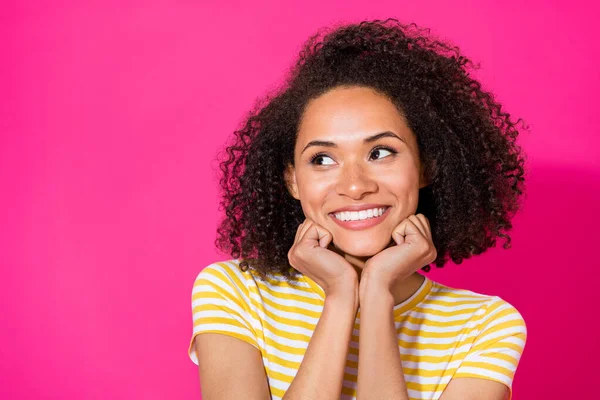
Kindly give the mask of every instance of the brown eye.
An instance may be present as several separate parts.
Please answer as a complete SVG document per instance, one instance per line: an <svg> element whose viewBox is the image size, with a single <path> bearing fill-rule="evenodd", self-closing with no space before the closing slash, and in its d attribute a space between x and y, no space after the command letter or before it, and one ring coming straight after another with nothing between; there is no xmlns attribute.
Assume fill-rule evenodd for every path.
<svg viewBox="0 0 600 400"><path fill-rule="evenodd" d="M324 164L323 159L327 159L327 158L331 160L331 157L330 157L323 153L318 153L311 157L310 162L311 164L318 165L330 165L334 163L332 162L325 163Z"/></svg>
<svg viewBox="0 0 600 400"><path fill-rule="evenodd" d="M396 151L390 148L384 147L378 147L373 150L371 154L373 159L381 159L397 153ZM391 154L387 155L386 156L386 152Z"/></svg>

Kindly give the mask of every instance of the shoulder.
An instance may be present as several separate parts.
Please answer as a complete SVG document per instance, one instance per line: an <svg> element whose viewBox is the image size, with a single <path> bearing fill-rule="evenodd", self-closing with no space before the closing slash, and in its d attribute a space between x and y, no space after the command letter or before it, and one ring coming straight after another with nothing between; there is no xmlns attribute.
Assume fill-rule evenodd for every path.
<svg viewBox="0 0 600 400"><path fill-rule="evenodd" d="M241 270L239 266L239 260L235 259L230 260L216 261L202 268L195 279L195 284L206 281L213 281L218 280L226 284L239 287L246 286L248 280L253 280L254 278L253 274Z"/></svg>
<svg viewBox="0 0 600 400"><path fill-rule="evenodd" d="M202 333L216 333L235 337L259 348L256 330L258 325L256 321L256 314L253 312L248 280L252 279L239 269L238 260L226 260L212 263L203 268L195 278L192 295L193 333L188 352L193 362L198 363L197 355L193 350L195 337Z"/></svg>
<svg viewBox="0 0 600 400"><path fill-rule="evenodd" d="M287 281L284 277L277 274L272 274L266 279L262 278L257 272L250 269L243 271L240 267L240 259L229 259L231 260L216 261L204 267L198 274L194 282L195 292L198 287L207 285L220 288L229 291L233 289L247 296L252 292L259 292L276 290L283 291L289 287L297 287L300 283L295 283Z"/></svg>
<svg viewBox="0 0 600 400"><path fill-rule="evenodd" d="M239 260L235 259L228 260L216 261L212 263L207 265L201 269L198 275L199 278L205 277L208 275L215 275L224 274L228 276L236 275L239 276L243 274L243 273L239 267Z"/></svg>
<svg viewBox="0 0 600 400"><path fill-rule="evenodd" d="M444 285L438 282L432 281L432 287L424 302L424 306L428 308L442 310L448 312L453 312L457 314L471 314L475 316L481 315L485 310L491 301L493 301L494 296L487 295L464 289L460 289Z"/></svg>
<svg viewBox="0 0 600 400"><path fill-rule="evenodd" d="M512 338L519 346L521 351L525 344L527 336L527 329L525 321L521 313L512 304L498 296L493 296L488 302L481 320L480 329L480 335L485 337L489 340L496 340Z"/></svg>
<svg viewBox="0 0 600 400"><path fill-rule="evenodd" d="M214 293L229 297L236 294L236 297L245 297L247 301L254 278L249 272L242 271L239 267L239 260L234 259L232 260L216 261L202 268L194 280L192 294L194 298L203 294Z"/></svg>
<svg viewBox="0 0 600 400"><path fill-rule="evenodd" d="M484 331L489 334L493 332L517 336L524 342L526 340L527 330L524 318L517 308L509 302L498 296L479 293L469 290L453 288L436 282L434 282L432 293L430 297L430 301L461 305L465 307L469 306L473 308L477 323L480 332Z"/></svg>

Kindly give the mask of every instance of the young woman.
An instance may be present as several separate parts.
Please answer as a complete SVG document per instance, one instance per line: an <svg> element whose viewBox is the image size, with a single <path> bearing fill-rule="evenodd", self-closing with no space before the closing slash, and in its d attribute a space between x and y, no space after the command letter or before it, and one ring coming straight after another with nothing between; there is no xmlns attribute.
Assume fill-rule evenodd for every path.
<svg viewBox="0 0 600 400"><path fill-rule="evenodd" d="M516 142L517 124L467 71L473 64L454 47L428 37L427 32L391 19L348 25L308 40L284 87L258 105L227 150L227 158L221 163L225 215L216 244L234 258L206 266L197 277L192 294L194 330L188 354L199 367L203 399L430 399L457 400L510 398L512 381L526 341L526 326L518 310L499 297L448 287L427 278L417 271L429 271L429 263L442 268L448 260L458 263L495 245L497 238L505 239L504 248L510 247L511 219L518 207L524 181L523 156Z"/></svg>

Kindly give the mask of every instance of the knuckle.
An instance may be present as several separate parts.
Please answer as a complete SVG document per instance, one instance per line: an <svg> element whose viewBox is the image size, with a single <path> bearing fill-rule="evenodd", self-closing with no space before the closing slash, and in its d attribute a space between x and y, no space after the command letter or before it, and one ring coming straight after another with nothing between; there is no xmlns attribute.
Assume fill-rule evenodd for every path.
<svg viewBox="0 0 600 400"><path fill-rule="evenodd" d="M430 262L436 261L435 260L437 257L437 251L434 247L430 253Z"/></svg>
<svg viewBox="0 0 600 400"><path fill-rule="evenodd" d="M437 252L435 248L432 243L428 240L423 239L419 243L419 247L421 251L421 254L428 259L433 257L434 260L437 256Z"/></svg>
<svg viewBox="0 0 600 400"><path fill-rule="evenodd" d="M418 242L418 246L422 254L426 254L431 251L428 241L423 238L419 238Z"/></svg>
<svg viewBox="0 0 600 400"><path fill-rule="evenodd" d="M296 262L296 255L295 246L288 251L288 259L292 265L293 264Z"/></svg>

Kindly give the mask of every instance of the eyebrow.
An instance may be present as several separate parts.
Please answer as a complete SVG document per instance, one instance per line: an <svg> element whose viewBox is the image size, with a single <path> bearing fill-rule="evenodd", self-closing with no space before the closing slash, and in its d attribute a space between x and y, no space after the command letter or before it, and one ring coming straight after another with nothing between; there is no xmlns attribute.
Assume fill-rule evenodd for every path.
<svg viewBox="0 0 600 400"><path fill-rule="evenodd" d="M395 138L400 140L406 144L406 142L404 139L390 131L386 131L371 136L364 139L362 143L370 143L378 140L382 138L387 137ZM305 152L309 147L316 146L321 146L335 148L339 147L334 142L328 141L316 140L308 143L302 151L301 154Z"/></svg>

